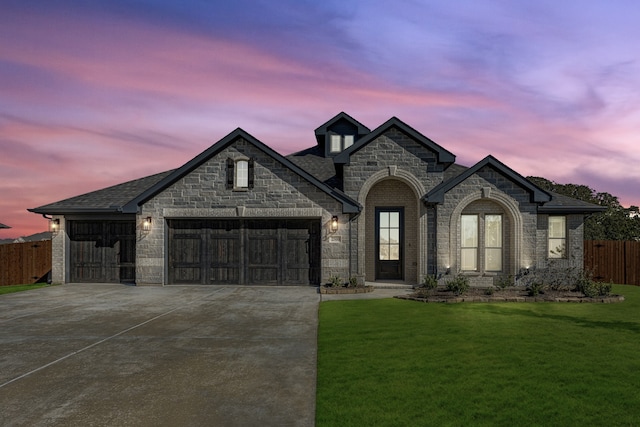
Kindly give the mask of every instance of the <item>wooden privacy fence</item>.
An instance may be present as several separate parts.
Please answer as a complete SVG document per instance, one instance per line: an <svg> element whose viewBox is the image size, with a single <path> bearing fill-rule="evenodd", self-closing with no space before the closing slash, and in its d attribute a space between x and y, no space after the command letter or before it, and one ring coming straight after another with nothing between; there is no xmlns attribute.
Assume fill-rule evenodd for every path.
<svg viewBox="0 0 640 427"><path fill-rule="evenodd" d="M0 245L0 286L35 283L44 276L51 270L52 260L52 249L51 240L45 240L43 241L7 244Z"/></svg>
<svg viewBox="0 0 640 427"><path fill-rule="evenodd" d="M584 266L595 274L593 279L620 284L626 284L640 286L640 241L604 241L584 241Z"/></svg>

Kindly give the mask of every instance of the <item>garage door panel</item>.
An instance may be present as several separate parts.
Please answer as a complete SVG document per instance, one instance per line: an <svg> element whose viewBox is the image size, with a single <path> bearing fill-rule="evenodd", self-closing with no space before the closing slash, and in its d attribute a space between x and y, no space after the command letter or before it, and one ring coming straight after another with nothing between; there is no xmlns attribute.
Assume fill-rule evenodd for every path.
<svg viewBox="0 0 640 427"><path fill-rule="evenodd" d="M112 221L70 220L68 226L68 230L70 242L70 281L80 283L94 282L107 283L117 283L123 281L135 281L135 223L131 221Z"/></svg>
<svg viewBox="0 0 640 427"><path fill-rule="evenodd" d="M240 277L240 248L239 231L237 236L230 235L229 237L221 236L215 233L211 236L208 244L209 250L208 256L209 262L209 275L208 282L212 284L219 283L239 283Z"/></svg>
<svg viewBox="0 0 640 427"><path fill-rule="evenodd" d="M319 252L320 244L315 235L319 229L319 220L275 220L271 219L257 220L199 220L190 222L189 220L169 220L170 236L170 259L182 262L170 264L169 283L191 283L214 284L234 283L243 284L303 284L316 283L315 272L319 271ZM179 240L187 240L191 237L195 240L196 235L202 244L200 248L182 243L174 244ZM180 256L175 252L187 252Z"/></svg>

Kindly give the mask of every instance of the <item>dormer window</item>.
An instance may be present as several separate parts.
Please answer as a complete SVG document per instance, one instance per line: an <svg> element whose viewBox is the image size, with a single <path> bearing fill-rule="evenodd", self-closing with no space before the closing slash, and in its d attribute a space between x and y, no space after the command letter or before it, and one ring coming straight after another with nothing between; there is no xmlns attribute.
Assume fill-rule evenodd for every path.
<svg viewBox="0 0 640 427"><path fill-rule="evenodd" d="M343 135L331 134L330 137L330 153L339 153L343 151L354 144L354 135Z"/></svg>

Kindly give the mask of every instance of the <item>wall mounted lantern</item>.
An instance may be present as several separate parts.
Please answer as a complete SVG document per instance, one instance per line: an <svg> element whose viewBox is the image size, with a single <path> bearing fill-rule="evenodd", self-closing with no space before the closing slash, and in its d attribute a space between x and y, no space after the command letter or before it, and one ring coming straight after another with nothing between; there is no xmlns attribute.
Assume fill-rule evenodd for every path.
<svg viewBox="0 0 640 427"><path fill-rule="evenodd" d="M149 216L144 219L142 227L143 231L147 232L151 230L152 217Z"/></svg>
<svg viewBox="0 0 640 427"><path fill-rule="evenodd" d="M53 234L57 234L58 230L59 232L60 224L60 220L56 218L57 219L51 219L50 222L50 230Z"/></svg>
<svg viewBox="0 0 640 427"><path fill-rule="evenodd" d="M330 228L331 232L336 232L338 229L338 217L334 215L335 216L332 216L330 224Z"/></svg>

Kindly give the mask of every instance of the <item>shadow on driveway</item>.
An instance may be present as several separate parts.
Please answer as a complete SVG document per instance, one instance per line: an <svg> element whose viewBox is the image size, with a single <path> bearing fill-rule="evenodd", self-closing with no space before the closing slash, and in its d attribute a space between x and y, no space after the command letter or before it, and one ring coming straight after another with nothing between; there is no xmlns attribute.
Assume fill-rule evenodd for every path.
<svg viewBox="0 0 640 427"><path fill-rule="evenodd" d="M289 426L313 426L315 415L317 313L320 296L314 287L276 287L202 286L134 287L119 285L68 284L0 296L0 425L81 425L156 426L160 425Z"/></svg>

